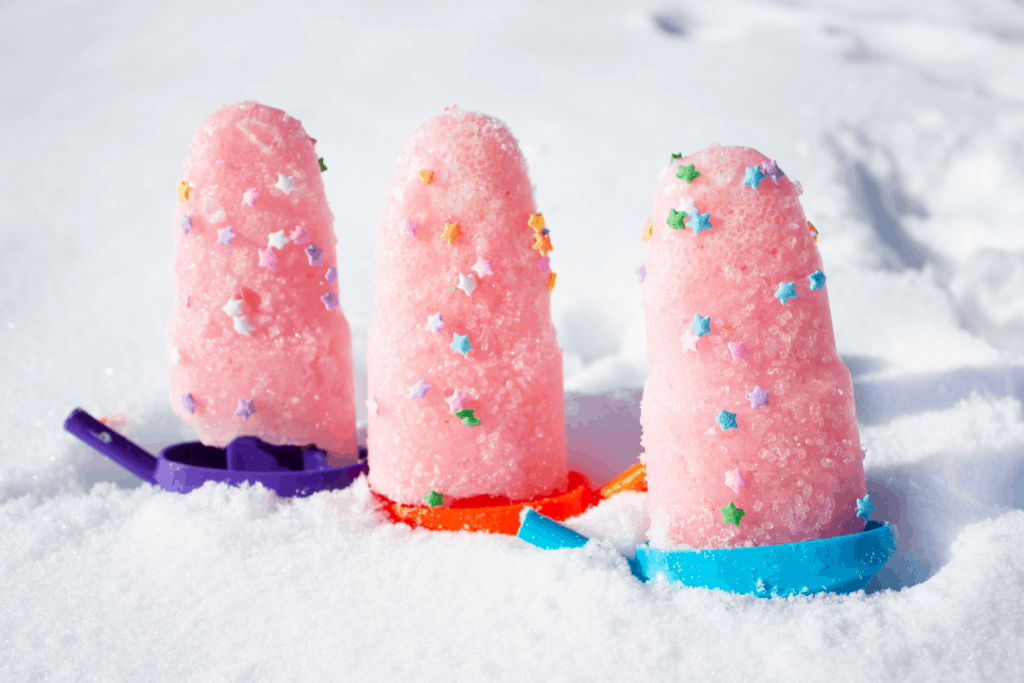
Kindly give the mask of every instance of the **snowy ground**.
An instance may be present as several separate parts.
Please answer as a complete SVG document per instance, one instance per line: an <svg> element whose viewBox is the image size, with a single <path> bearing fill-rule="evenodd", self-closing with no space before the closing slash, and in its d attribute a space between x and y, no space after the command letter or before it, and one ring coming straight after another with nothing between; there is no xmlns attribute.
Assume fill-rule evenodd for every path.
<svg viewBox="0 0 1024 683"><path fill-rule="evenodd" d="M631 680L954 681L1024 680L1024 233L1024 4L1021 0L785 2L308 3L21 2L0 5L0 679L6 681L358 680L575 681ZM639 230L650 212L657 174L672 152L690 152L713 141L757 147L803 183L805 212L819 229L838 344L854 374L874 515L899 524L900 551L864 594L765 600L637 583L612 549L630 547L645 531L645 499L624 493L572 522L602 542L577 551L541 552L510 538L420 532L382 522L363 479L348 490L295 501L274 500L259 489L207 488L184 497L144 486L61 431L62 418L76 405L119 420L127 434L153 448L189 437L168 409L163 337L171 306L171 222L181 161L195 127L220 104L252 98L286 110L303 121L330 167L324 178L336 220L344 311L354 327L357 370L364 367L377 220L400 143L423 121L453 102L506 119L527 153L539 203L556 237L553 307L564 354L572 463L599 484L635 460L639 447L638 397L646 372L641 292L635 270L644 256Z"/></svg>

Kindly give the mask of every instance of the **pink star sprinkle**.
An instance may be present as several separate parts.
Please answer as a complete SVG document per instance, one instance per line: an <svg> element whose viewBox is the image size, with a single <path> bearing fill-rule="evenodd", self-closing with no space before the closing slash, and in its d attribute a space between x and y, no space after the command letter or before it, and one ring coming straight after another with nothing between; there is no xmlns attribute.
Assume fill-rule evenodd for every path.
<svg viewBox="0 0 1024 683"><path fill-rule="evenodd" d="M698 351L697 344L701 338L691 330L688 328L681 338L682 343L685 350L696 352Z"/></svg>
<svg viewBox="0 0 1024 683"><path fill-rule="evenodd" d="M725 485L731 488L736 493L738 493L741 487L745 486L747 483L742 477L739 467L725 472Z"/></svg>
<svg viewBox="0 0 1024 683"><path fill-rule="evenodd" d="M258 249L259 257L259 267L265 267L273 271L276 271L276 265L278 261L278 257L272 248L268 246L267 250L262 250Z"/></svg>
<svg viewBox="0 0 1024 683"><path fill-rule="evenodd" d="M365 402L368 410L368 415L375 417L379 417L379 406L375 399L372 396Z"/></svg>
<svg viewBox="0 0 1024 683"><path fill-rule="evenodd" d="M536 261L535 263L541 273L546 273L550 272L550 257L544 256Z"/></svg>
<svg viewBox="0 0 1024 683"><path fill-rule="evenodd" d="M214 163L219 166L224 166L224 161L222 160L218 160Z"/></svg>
<svg viewBox="0 0 1024 683"><path fill-rule="evenodd" d="M470 268L477 273L478 277L482 279L485 275L489 275L493 274L491 263L481 257L478 257L477 262Z"/></svg>
<svg viewBox="0 0 1024 683"><path fill-rule="evenodd" d="M452 414L464 409L464 404L468 396L463 394L456 388L451 396L445 399L449 406Z"/></svg>
<svg viewBox="0 0 1024 683"><path fill-rule="evenodd" d="M299 244L304 244L310 241L310 232L305 228L297 225L295 229L289 237L291 241L298 245Z"/></svg>
<svg viewBox="0 0 1024 683"><path fill-rule="evenodd" d="M403 234L411 237L415 237L415 231L419 224L409 218L405 218L402 225Z"/></svg>
<svg viewBox="0 0 1024 683"><path fill-rule="evenodd" d="M745 349L744 342L728 342L728 346L732 354L733 359L739 359L746 358L748 354Z"/></svg>
<svg viewBox="0 0 1024 683"><path fill-rule="evenodd" d="M255 188L244 191L243 196L242 205L245 206L253 207L255 200L259 197L259 193L258 193Z"/></svg>

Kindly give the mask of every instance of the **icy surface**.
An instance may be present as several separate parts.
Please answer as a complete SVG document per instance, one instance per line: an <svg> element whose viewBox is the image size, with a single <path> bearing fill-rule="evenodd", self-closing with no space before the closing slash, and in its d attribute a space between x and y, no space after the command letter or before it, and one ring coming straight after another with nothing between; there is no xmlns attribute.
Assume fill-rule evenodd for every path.
<svg viewBox="0 0 1024 683"><path fill-rule="evenodd" d="M0 8L0 303L0 680L554 680L979 681L1024 679L1024 481L1024 294L1024 6L1010 1L521 3L513 7L448 3L249 4L9 3ZM865 593L770 601L636 583L616 554L647 534L646 496L625 493L571 522L600 541L578 551L541 552L508 538L417 532L387 524L373 511L366 484L300 501L273 501L262 491L211 487L182 497L145 486L60 431L63 418L79 404L152 449L191 437L168 406L165 343L173 296L170 234L181 162L198 122L220 105L247 99L284 109L304 123L329 169L323 177L338 236L338 293L352 328L358 378L365 368L377 225L398 150L412 129L453 103L503 118L521 141L546 221L557 237L552 311L564 357L570 465L600 483L635 461L640 450L638 411L647 358L639 278L652 187L670 152L690 153L712 142L757 147L803 185L803 210L819 230L838 350L852 371L874 517L898 524L900 550ZM357 378L357 408L367 397Z"/></svg>

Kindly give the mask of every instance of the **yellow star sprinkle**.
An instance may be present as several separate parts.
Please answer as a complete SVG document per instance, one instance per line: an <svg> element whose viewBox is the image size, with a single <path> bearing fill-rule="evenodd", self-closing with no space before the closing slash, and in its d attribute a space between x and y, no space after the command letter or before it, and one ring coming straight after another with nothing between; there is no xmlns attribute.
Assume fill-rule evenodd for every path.
<svg viewBox="0 0 1024 683"><path fill-rule="evenodd" d="M642 237L642 241L646 241L652 238L653 230L653 224L651 218L647 218L645 223Z"/></svg>
<svg viewBox="0 0 1024 683"><path fill-rule="evenodd" d="M187 201L189 198L189 194L190 186L186 182L182 180L178 187L178 202Z"/></svg>
<svg viewBox="0 0 1024 683"><path fill-rule="evenodd" d="M553 272L549 272L548 283L549 289L549 293L554 288L557 276L557 273Z"/></svg>
<svg viewBox="0 0 1024 683"><path fill-rule="evenodd" d="M808 222L808 226L809 230L813 233L813 239L815 243L816 243L818 235L818 231L809 220Z"/></svg>
<svg viewBox="0 0 1024 683"><path fill-rule="evenodd" d="M553 251L553 247L551 244L550 235L543 235L537 232L535 242L532 246L532 248L540 253L541 257L545 256L548 251Z"/></svg>
<svg viewBox="0 0 1024 683"><path fill-rule="evenodd" d="M453 244L458 238L463 236L463 232L461 231L459 223L446 223L444 233L442 234L442 238L448 240L449 244Z"/></svg>
<svg viewBox="0 0 1024 683"><path fill-rule="evenodd" d="M540 233L539 232L546 227L545 221L542 214L530 214L530 217L528 221L528 225L536 232Z"/></svg>
<svg viewBox="0 0 1024 683"><path fill-rule="evenodd" d="M432 184L433 180L433 171L421 170L419 172L420 178L424 184L428 185Z"/></svg>

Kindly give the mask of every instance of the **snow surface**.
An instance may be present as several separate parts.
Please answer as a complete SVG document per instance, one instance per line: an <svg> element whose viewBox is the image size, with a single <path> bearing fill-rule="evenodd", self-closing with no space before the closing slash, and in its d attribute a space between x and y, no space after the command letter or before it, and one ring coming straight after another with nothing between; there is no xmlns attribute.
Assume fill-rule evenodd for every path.
<svg viewBox="0 0 1024 683"><path fill-rule="evenodd" d="M0 479L0 681L358 680L573 681L635 680L938 681L1024 680L1024 183L1024 4L1021 0L756 2L276 3L20 2L0 5ZM874 515L899 525L899 553L862 594L769 600L635 582L615 549L629 551L646 530L645 496L623 493L571 522L598 540L581 550L539 551L512 538L412 531L383 521L364 482L302 500L277 500L262 490L211 486L183 497L144 485L61 431L62 419L78 404L152 449L190 437L170 411L163 349L173 290L169 272L176 184L192 132L217 105L249 98L285 109L303 121L330 168L323 176L337 224L342 304L353 328L357 372L364 369L377 222L400 144L419 124L451 103L504 118L521 141L555 245L553 310L565 359L571 464L600 484L634 461L639 451L638 397L647 369L638 267L646 249L638 237L669 153L695 151L713 141L757 147L803 184L805 212L818 228L840 352L853 372Z"/></svg>

